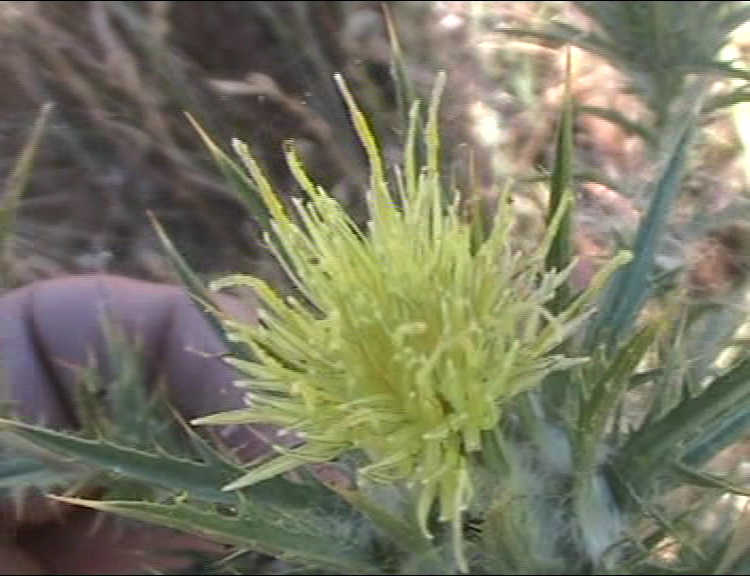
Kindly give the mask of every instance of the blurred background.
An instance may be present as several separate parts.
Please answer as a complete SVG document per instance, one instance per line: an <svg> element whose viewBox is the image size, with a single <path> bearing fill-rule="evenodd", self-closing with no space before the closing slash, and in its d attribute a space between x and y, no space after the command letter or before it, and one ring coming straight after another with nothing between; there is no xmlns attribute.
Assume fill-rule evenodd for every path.
<svg viewBox="0 0 750 576"><path fill-rule="evenodd" d="M748 46L744 14L689 21L681 32L673 21L654 31L641 22L623 23L622 5L632 11L648 2L501 2L159 1L0 2L0 171L4 181L2 268L4 288L69 273L106 272L159 281L174 280L146 213L153 212L192 267L207 279L230 272L251 272L272 278L275 274L248 208L214 162L185 113L189 114L227 151L232 137L247 141L279 189L292 194L295 188L282 159L283 142L295 139L315 179L362 217L366 169L332 75L342 73L377 129L386 157L396 157L403 130L403 102L410 97L428 98L437 71L446 70L448 82L442 110L446 175L472 194L491 197L510 182L530 230L539 220L565 79L565 45L571 45L572 90L580 111L576 122L577 248L593 258L606 255L615 243L628 243L647 198L643 184L659 163L660 136L671 132L669 120L686 96L687 76L695 72L673 58L711 59L719 55L735 58L734 70L704 70L713 84L681 197L659 260L667 271L685 267L688 246L706 240L707 231L745 219L748 175L748 126L743 57ZM718 247L732 266L704 265L693 278L715 293L742 274L748 255L741 231ZM53 104L36 147L29 137L44 105ZM607 43L580 42L580 31L595 30ZM735 13L745 2L690 2L694 5L734 5Z"/></svg>

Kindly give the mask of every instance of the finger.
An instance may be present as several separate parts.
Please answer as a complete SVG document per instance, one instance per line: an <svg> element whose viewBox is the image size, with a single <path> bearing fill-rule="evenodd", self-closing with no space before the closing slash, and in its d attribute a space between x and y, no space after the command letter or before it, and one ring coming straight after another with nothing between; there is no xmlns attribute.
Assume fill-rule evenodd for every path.
<svg viewBox="0 0 750 576"><path fill-rule="evenodd" d="M144 379L153 384L157 375L161 349L174 298L178 295L177 288L106 275L83 275L66 277L38 283L31 287L29 298L26 338L35 342L35 352L47 369L47 386L56 390L58 402L66 404L69 412L75 413L75 404L84 369L94 367L106 387L118 378L111 365L107 349L113 328L121 329L127 340L138 348ZM23 379L21 371L8 375L17 388ZM44 403L45 410L50 408Z"/></svg>
<svg viewBox="0 0 750 576"><path fill-rule="evenodd" d="M69 414L73 411L82 370L93 360L105 383L116 381L117 376L110 365L107 352L107 324L120 327L129 341L138 347L146 383L153 388L157 382L165 382L168 399L186 420L243 406L243 393L233 384L238 375L221 357L228 352L222 341L186 292L178 287L105 275L86 275L63 278L41 283L32 290L30 296L28 333L36 343L36 352L48 365L46 385L54 390L47 393L42 404L47 411L50 399L58 402L53 410ZM267 451L267 445L254 430L244 426L215 427L230 448L241 451L243 459L257 458ZM255 314L250 306L228 297L219 297L216 301L233 315L251 322ZM12 373L11 380L19 382L23 379ZM272 434L271 430L265 427L264 434ZM28 399L36 402L36 395Z"/></svg>
<svg viewBox="0 0 750 576"><path fill-rule="evenodd" d="M38 332L33 325L32 316L32 300L34 288L24 287L0 298L0 359L2 371L0 386L0 395L8 396L2 400L10 401L15 410L16 416L23 420L46 425L57 428L70 428L74 423L74 416L67 401L53 381L55 370L42 348Z"/></svg>

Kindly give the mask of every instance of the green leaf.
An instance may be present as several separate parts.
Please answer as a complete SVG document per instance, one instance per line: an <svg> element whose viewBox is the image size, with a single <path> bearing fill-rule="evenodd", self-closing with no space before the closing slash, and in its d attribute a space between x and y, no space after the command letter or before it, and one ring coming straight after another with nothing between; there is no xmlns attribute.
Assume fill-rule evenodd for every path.
<svg viewBox="0 0 750 576"><path fill-rule="evenodd" d="M573 129L574 119L571 89L570 53L568 52L566 65L565 95L556 138L555 157L550 184L550 196L547 220L548 225L554 220L559 211L565 211L556 230L545 259L546 269L565 270L570 265L573 251L571 245L572 240L573 188ZM571 298L569 286L566 282L559 287L548 308L554 313L560 313Z"/></svg>
<svg viewBox="0 0 750 576"><path fill-rule="evenodd" d="M245 202L251 214L263 230L271 230L270 221L270 214L259 192L258 187L248 176L244 169L217 145L213 140L191 115L187 114L188 119L202 140L217 165L220 169L225 180L234 186L239 195Z"/></svg>
<svg viewBox="0 0 750 576"><path fill-rule="evenodd" d="M282 518L271 520L261 515L245 514L235 517L197 508L181 502L167 504L127 501L109 501L105 502L70 498L55 498L65 503L82 506L202 536L215 541L237 546L311 566L336 570L344 574L381 574L370 543L362 534L345 525L335 526L336 518L327 518L328 522L322 525L302 516Z"/></svg>
<svg viewBox="0 0 750 576"><path fill-rule="evenodd" d="M144 371L142 352L137 345L129 340L123 329L113 317L104 315L101 324L108 366L113 376L108 383L102 381L103 376L93 360L82 370L81 385L75 388L74 409L83 435L89 437L102 436L114 443L136 448L148 448L156 444L175 453L183 451L186 447L177 434L181 424L179 417L169 405L164 390L157 387L154 391L147 381L148 377ZM101 402L106 393L107 403Z"/></svg>
<svg viewBox="0 0 750 576"><path fill-rule="evenodd" d="M641 128L625 120L615 109L602 115L636 133L652 135L647 140L658 150L658 143L669 124L679 120L671 117L673 106L686 92L692 92L691 78L696 76L750 79L750 73L731 62L718 61L735 30L750 18L748 6L741 2L653 2L632 0L607 2L576 1L572 4L585 15L588 22L586 30L562 21L546 21L530 29L511 28L499 29L508 35L557 49L566 44L571 44L602 58L623 74L627 83L627 91L637 96L650 113L651 120Z"/></svg>
<svg viewBox="0 0 750 576"><path fill-rule="evenodd" d="M68 484L73 481L82 477L81 467L64 466L60 462L55 463L28 455L3 452L0 458L0 497L4 497L7 491L33 486L43 490L56 486Z"/></svg>
<svg viewBox="0 0 750 576"><path fill-rule="evenodd" d="M599 451L603 444L603 439L612 414L624 395L630 388L632 375L654 341L657 331L654 323L644 327L619 349L614 358L602 359L606 366L592 385L580 410L580 415L576 432L576 449L577 459L576 472L577 482L582 486L594 470Z"/></svg>
<svg viewBox="0 0 750 576"><path fill-rule="evenodd" d="M165 453L149 452L127 446L119 445L103 439L89 439L32 425L0 420L0 423L10 425L16 433L39 446L109 471L113 473L172 490L187 492L193 497L212 502L236 504L241 496L239 492L224 491L224 486L243 474L243 469L228 462L215 453L213 459L207 462L199 462L176 457ZM265 506L276 506L282 509L308 509L313 506L331 510L341 506L341 499L322 486L296 484L282 478L276 478L241 492L245 497Z"/></svg>
<svg viewBox="0 0 750 576"><path fill-rule="evenodd" d="M656 253L662 239L673 206L681 189L682 178L695 129L694 119L686 118L680 130L674 147L669 155L664 169L654 183L648 210L639 226L632 251L634 259L617 271L604 295L599 314L592 326L588 339L590 347L601 342L613 347L629 332L653 290L653 278Z"/></svg>
<svg viewBox="0 0 750 576"><path fill-rule="evenodd" d="M712 429L720 428L724 419L733 412L747 412L750 401L750 358L745 358L723 374L715 379L699 394L684 400L660 419L646 424L631 435L617 458L621 464L620 468L628 474L634 484L641 483L660 471L668 463L672 461L668 456L673 456L676 450L683 451L686 444L692 440L696 442L693 449L703 445L706 438L711 438ZM693 466L694 461L686 460ZM714 450L721 447L714 445Z"/></svg>
<svg viewBox="0 0 750 576"><path fill-rule="evenodd" d="M237 501L237 495L221 491L221 486L242 470L228 464L223 467L211 466L202 463L176 458L166 454L157 454L126 446L115 444L107 440L81 438L68 433L16 422L0 421L0 423L11 425L17 434L44 448L69 456L114 473L138 479L150 484L176 490L188 491L197 497L216 502L232 503Z"/></svg>
<svg viewBox="0 0 750 576"><path fill-rule="evenodd" d="M746 404L738 403L722 414L721 418L717 419L711 427L691 441L684 451L683 461L689 465L695 467L701 466L710 460L722 450L730 445L747 437L748 430L750 430L750 412Z"/></svg>

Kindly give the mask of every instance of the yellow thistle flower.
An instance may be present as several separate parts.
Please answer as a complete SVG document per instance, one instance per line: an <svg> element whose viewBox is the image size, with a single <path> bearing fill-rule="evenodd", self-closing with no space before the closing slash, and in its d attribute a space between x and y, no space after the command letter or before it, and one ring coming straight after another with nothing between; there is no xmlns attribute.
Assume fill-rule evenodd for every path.
<svg viewBox="0 0 750 576"><path fill-rule="evenodd" d="M214 283L216 289L239 284L253 287L260 300L260 322L251 325L226 321L229 336L250 346L255 360L231 360L247 378L247 409L201 418L199 424L266 423L291 431L305 441L300 447L275 446L277 457L256 465L227 489L235 489L256 483L304 464L330 461L352 450L362 451L370 463L357 471L360 478L380 482L405 482L415 490L418 523L429 537L428 516L437 503L442 521L453 523L458 565L466 567L460 549L462 513L472 498L472 456L482 450L482 433L498 427L506 401L536 385L550 371L569 367L583 361L555 355L552 351L579 327L601 282L623 259L618 257L593 286L556 317L545 308L570 271L544 271L544 258L557 226L554 221L534 254L514 253L511 240L513 209L504 197L486 240L476 247L470 225L461 217L456 206L445 206L440 176L437 119L440 84L434 93L425 130L426 166L415 166L418 103L413 107L402 166L392 189L375 139L364 115L339 77L339 84L370 162L369 230L363 235L337 200L310 181L293 148L287 148L287 160L307 198L293 200L294 217L288 213L244 144L235 141L235 148L261 193L273 221L266 239L302 296L284 298L257 278L237 275Z"/></svg>

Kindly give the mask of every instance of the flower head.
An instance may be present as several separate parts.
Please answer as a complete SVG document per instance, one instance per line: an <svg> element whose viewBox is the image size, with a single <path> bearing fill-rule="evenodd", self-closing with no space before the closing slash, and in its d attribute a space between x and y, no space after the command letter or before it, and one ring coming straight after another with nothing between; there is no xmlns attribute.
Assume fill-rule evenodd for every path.
<svg viewBox="0 0 750 576"><path fill-rule="evenodd" d="M254 287L260 301L260 322L250 325L227 322L230 336L251 346L255 359L233 361L247 377L247 410L201 419L201 423L238 422L272 424L297 434L304 442L296 448L276 446L277 456L256 466L230 487L236 488L257 482L308 462L326 462L355 449L365 455L369 463L358 470L359 478L382 482L406 482L416 490L418 522L428 534L428 516L436 503L442 519L459 527L462 513L472 498L472 457L482 449L483 432L497 428L508 400L535 385L548 373L582 361L555 355L552 351L579 326L594 287L555 317L546 307L571 270L545 271L544 258L557 224L553 222L535 254L516 253L512 246L513 210L504 196L487 237L478 246L471 227L454 204L446 206L439 170L436 95L430 108L425 133L426 163L419 167L414 164L418 111L415 104L402 167L389 183L377 145L364 117L344 85L340 86L370 161L369 229L360 232L340 203L309 180L292 147L287 150L289 164L307 197L293 200L294 213L289 215L243 144L234 144L261 193L273 221L267 237L272 250L295 284L299 297L283 297L260 280L246 276L225 278L216 287L239 283Z"/></svg>

